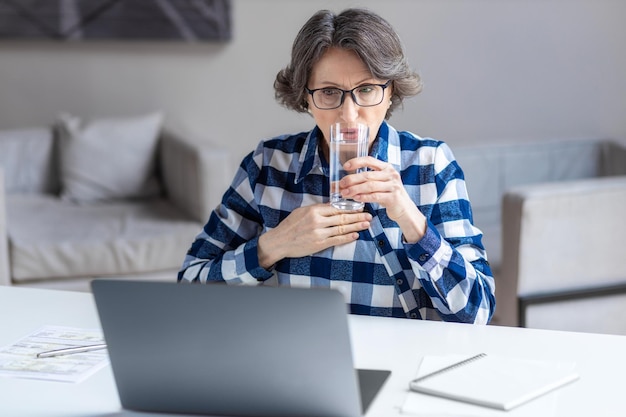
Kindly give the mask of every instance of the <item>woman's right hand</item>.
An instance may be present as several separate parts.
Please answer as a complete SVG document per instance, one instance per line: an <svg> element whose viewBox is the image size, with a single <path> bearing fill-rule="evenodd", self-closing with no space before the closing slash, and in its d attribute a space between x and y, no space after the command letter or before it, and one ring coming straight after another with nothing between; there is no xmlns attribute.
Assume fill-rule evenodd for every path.
<svg viewBox="0 0 626 417"><path fill-rule="evenodd" d="M258 253L260 266L268 269L283 258L295 258L307 256L333 246L339 246L356 240L359 236L358 232L369 228L372 217L368 212L351 212L337 209L328 204L322 203L298 208L291 213L276 227L260 236L258 242Z"/></svg>

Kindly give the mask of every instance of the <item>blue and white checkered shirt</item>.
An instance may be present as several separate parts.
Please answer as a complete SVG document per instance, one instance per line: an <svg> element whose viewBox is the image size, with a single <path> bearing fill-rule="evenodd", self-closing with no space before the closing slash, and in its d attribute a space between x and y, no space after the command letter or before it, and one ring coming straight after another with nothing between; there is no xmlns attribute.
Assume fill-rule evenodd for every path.
<svg viewBox="0 0 626 417"><path fill-rule="evenodd" d="M353 314L432 319L473 323L488 323L495 308L495 285L482 242L482 232L474 227L463 174L448 146L443 142L418 137L408 132L398 132L384 121L369 155L392 164L399 171L406 190L428 220L426 235L416 244L404 243L399 226L386 216L386 210L375 203L366 203L365 208L373 217L370 228L361 232L358 240L304 257L282 259L270 271L260 267L257 252L258 237L263 233L275 227L297 207L329 201L329 182L328 163L318 152L319 129L262 141L254 152L244 159L229 189L188 252L178 276L179 281L225 281L229 283L336 288L344 294Z"/></svg>

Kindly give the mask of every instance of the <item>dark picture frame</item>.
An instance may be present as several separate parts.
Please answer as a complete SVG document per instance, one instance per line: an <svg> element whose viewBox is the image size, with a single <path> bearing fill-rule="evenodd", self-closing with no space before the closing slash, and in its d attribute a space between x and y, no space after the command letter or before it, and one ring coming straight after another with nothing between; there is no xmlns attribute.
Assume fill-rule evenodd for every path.
<svg viewBox="0 0 626 417"><path fill-rule="evenodd" d="M111 40L161 41L228 41L232 35L231 8L230 0L0 0L0 40L47 40L66 41Z"/></svg>

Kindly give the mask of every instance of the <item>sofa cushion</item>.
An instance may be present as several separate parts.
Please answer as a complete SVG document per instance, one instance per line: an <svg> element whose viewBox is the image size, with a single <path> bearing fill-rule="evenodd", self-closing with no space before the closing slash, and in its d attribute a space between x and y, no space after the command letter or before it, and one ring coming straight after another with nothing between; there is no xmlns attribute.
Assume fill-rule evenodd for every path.
<svg viewBox="0 0 626 417"><path fill-rule="evenodd" d="M52 128L43 128L17 129L0 131L0 165L4 170L6 193L58 193L58 174L56 169L55 152Z"/></svg>
<svg viewBox="0 0 626 417"><path fill-rule="evenodd" d="M135 198L142 198L159 195L160 187L156 175L156 164L157 144L162 121L162 114L157 113L139 117L95 120L83 126L79 118L69 115L61 115L58 122L60 145L61 197L76 202L90 202L108 200Z"/></svg>
<svg viewBox="0 0 626 417"><path fill-rule="evenodd" d="M503 149L502 155L503 161L502 166L505 180L503 191L519 185L537 184L546 182L567 181L594 177L599 174L600 150L601 142L594 140L582 140L578 141L555 141L536 144L524 144L512 146Z"/></svg>
<svg viewBox="0 0 626 417"><path fill-rule="evenodd" d="M189 220L168 202L160 198L93 205L77 205L49 195L12 195L7 202L8 232L12 273L13 280L22 282L50 278L86 277L130 274L180 268L187 249L203 225Z"/></svg>

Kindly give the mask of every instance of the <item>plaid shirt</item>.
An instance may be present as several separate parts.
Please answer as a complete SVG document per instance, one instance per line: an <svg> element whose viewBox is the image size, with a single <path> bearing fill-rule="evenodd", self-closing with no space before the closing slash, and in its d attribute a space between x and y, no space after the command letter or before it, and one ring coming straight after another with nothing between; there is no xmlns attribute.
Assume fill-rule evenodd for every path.
<svg viewBox="0 0 626 417"><path fill-rule="evenodd" d="M390 163L399 171L406 190L428 220L426 235L416 244L404 243L399 226L387 217L386 210L375 203L366 203L365 208L373 217L369 229L361 232L358 240L304 257L282 259L270 271L260 267L257 252L258 236L275 227L297 207L329 201L329 169L327 161L319 154L318 145L321 135L317 127L311 131L262 141L254 152L244 159L230 187L189 250L177 280L196 282L219 281L236 284L257 284L308 287L328 287L337 289L343 293L353 314L416 318L487 324L495 308L494 281L481 240L482 232L474 227L463 174L448 146L443 142L418 137L408 132L399 132L383 121L371 151L373 157Z"/></svg>

